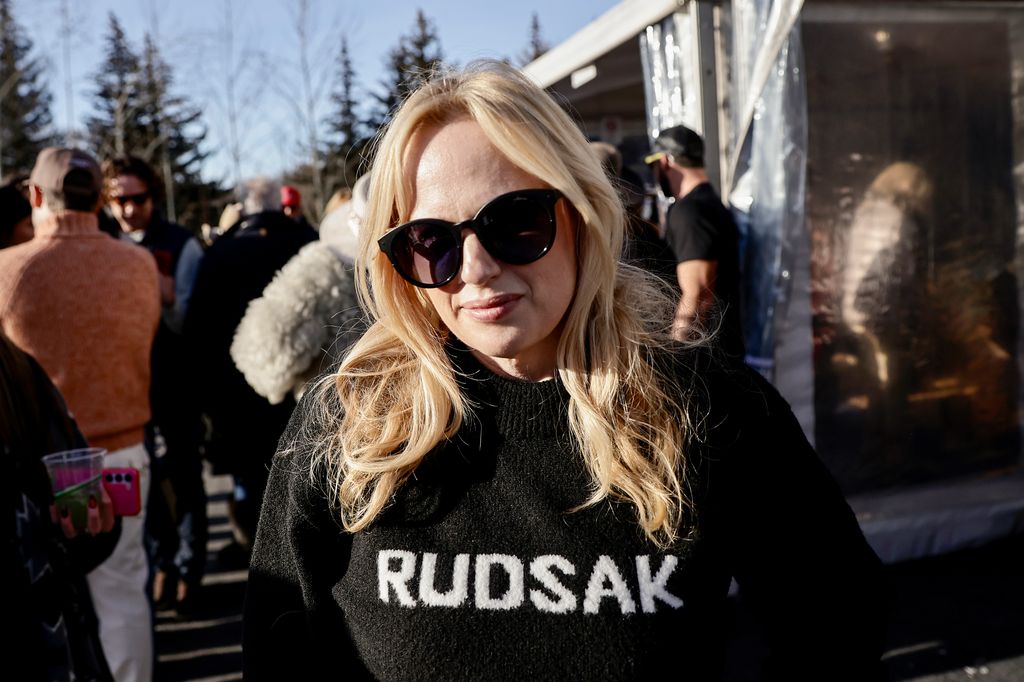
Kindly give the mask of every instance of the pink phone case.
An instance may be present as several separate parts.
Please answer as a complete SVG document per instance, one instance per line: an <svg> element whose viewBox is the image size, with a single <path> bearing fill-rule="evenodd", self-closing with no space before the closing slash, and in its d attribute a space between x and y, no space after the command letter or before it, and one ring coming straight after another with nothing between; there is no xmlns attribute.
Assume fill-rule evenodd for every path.
<svg viewBox="0 0 1024 682"><path fill-rule="evenodd" d="M139 471L134 468L112 468L103 470L103 485L112 501L114 513L118 516L133 516L139 514L141 510L141 497L139 485Z"/></svg>

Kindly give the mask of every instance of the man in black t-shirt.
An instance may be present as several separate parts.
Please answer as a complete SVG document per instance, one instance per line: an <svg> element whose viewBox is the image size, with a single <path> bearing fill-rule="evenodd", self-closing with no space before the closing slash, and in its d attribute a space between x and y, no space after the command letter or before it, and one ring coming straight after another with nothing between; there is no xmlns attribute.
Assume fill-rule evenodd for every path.
<svg viewBox="0 0 1024 682"><path fill-rule="evenodd" d="M678 282L682 292L674 324L674 333L679 339L687 338L695 325L713 329L720 323L717 345L731 355L741 359L745 353L740 325L738 231L732 216L709 183L704 167L703 141L697 133L683 126L675 126L662 131L655 141L652 154L645 158L665 194L677 198L667 213L665 239L675 256Z"/></svg>

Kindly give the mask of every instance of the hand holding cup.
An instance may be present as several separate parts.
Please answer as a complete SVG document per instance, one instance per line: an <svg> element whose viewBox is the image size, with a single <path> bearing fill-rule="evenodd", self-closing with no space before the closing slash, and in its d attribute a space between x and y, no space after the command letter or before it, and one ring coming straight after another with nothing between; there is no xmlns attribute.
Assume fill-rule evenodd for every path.
<svg viewBox="0 0 1024 682"><path fill-rule="evenodd" d="M101 487L99 499L94 496L90 496L86 517L86 525L84 529L91 537L103 532L109 532L113 529L115 520L114 506L110 497L105 489ZM52 521L60 526L65 536L70 539L75 537L81 532L73 525L67 506L60 511L55 503L50 508Z"/></svg>
<svg viewBox="0 0 1024 682"><path fill-rule="evenodd" d="M104 490L101 482L105 451L100 448L87 448L59 452L42 457L49 474L54 495L54 504L50 511L68 538L73 537L83 530L92 535L110 530L113 526L113 507L110 499Z"/></svg>

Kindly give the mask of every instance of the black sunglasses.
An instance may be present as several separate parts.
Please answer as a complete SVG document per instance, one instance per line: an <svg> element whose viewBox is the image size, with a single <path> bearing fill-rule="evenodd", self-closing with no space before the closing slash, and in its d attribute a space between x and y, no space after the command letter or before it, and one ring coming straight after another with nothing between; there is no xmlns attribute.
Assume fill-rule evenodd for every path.
<svg viewBox="0 0 1024 682"><path fill-rule="evenodd" d="M400 276L417 287L434 288L446 285L456 277L462 266L462 231L472 229L490 255L507 264L524 265L538 260L548 252L554 243L557 223L555 207L562 194L555 189L524 189L500 195L483 206L472 220L456 223L435 219L419 219L397 226L378 240L379 248L385 253Z"/></svg>
<svg viewBox="0 0 1024 682"><path fill-rule="evenodd" d="M111 197L111 201L115 202L121 207L130 202L137 206L143 205L150 198L150 193L147 191L135 194L115 196Z"/></svg>

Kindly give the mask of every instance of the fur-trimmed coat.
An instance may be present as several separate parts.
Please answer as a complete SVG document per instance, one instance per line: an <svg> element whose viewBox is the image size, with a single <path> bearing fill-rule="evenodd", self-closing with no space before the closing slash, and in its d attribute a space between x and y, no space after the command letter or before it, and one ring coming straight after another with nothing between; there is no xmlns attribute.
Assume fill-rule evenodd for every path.
<svg viewBox="0 0 1024 682"><path fill-rule="evenodd" d="M300 393L306 381L320 372L325 357L329 361L357 339L365 328L364 315L357 301L352 264L341 257L326 242L318 241L304 246L277 274L260 297L250 302L243 318L236 331L231 348L231 356L236 366L254 390L274 404L281 403L289 392Z"/></svg>

